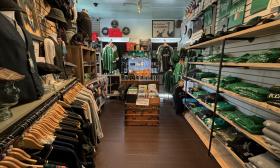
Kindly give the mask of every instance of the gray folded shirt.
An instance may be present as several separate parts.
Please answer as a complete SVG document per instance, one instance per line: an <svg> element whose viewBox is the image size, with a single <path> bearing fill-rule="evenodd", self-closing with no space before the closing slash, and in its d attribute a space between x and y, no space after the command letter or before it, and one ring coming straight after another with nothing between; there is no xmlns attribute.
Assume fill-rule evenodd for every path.
<svg viewBox="0 0 280 168"><path fill-rule="evenodd" d="M265 128L261 131L263 131L264 135L273 140L279 143L280 143L280 134L269 129L267 128Z"/></svg>
<svg viewBox="0 0 280 168"><path fill-rule="evenodd" d="M257 168L255 165L249 162L247 163L245 163L245 167L248 168Z"/></svg>
<svg viewBox="0 0 280 168"><path fill-rule="evenodd" d="M280 151L280 143L266 136L264 136L264 139L266 143L270 144L270 145L275 147L279 149Z"/></svg>
<svg viewBox="0 0 280 168"><path fill-rule="evenodd" d="M263 124L264 124L264 126L275 132L279 133L280 135L280 123L279 123L275 121L270 120L266 120Z"/></svg>
<svg viewBox="0 0 280 168"><path fill-rule="evenodd" d="M280 162L275 159L274 156L268 153L264 153L266 154L257 155L259 156L252 157L248 159L252 164L259 168L280 168Z"/></svg>

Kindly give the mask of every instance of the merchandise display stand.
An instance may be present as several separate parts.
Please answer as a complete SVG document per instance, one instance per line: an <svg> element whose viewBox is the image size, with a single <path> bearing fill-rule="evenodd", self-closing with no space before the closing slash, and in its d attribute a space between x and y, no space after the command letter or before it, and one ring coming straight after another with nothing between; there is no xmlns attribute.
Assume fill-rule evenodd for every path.
<svg viewBox="0 0 280 168"><path fill-rule="evenodd" d="M241 31L227 35L211 40L185 48L190 52L195 49L204 49L213 46L221 44L221 57L218 63L192 62L188 58L188 72L191 65L197 65L214 66L218 67L218 78L216 86L209 84L203 82L193 78L187 76L183 79L197 83L202 86L212 89L216 92L216 96L214 105L212 107L198 99L189 93L190 96L197 100L200 104L204 106L208 109L213 112L213 116L212 120L215 120L216 117L220 117L226 121L226 122L251 139L263 147L272 154L276 154L265 142L261 135L255 135L250 133L222 115L221 115L217 109L217 105L218 101L217 97L220 95L226 95L237 99L242 102L252 105L261 109L267 110L276 115L280 116L279 114L280 108L270 105L264 102L260 102L249 98L244 97L232 92L225 89L221 88L220 83L221 81L222 69L226 67L236 68L259 69L266 69L279 70L280 68L279 63L225 63L224 61L225 51L226 45L230 44L233 41L244 41L253 42L255 38L262 37L271 33L271 32L278 33L280 32L279 25L280 27L280 21L278 20ZM217 151L217 139L214 134L214 122L212 124L211 129L206 129L201 126L202 122L198 122L196 117L195 117L190 114L186 114L185 118L190 124L199 136L205 145L208 146L208 151L209 155L213 155L222 167L237 167L237 164L233 164L229 161L220 161L221 157L218 155L221 155L222 151ZM224 151L229 151L226 156L233 155L230 157L236 161L242 167L244 167L244 163L240 162L240 158L228 147L224 145ZM207 136L203 133L207 132Z"/></svg>

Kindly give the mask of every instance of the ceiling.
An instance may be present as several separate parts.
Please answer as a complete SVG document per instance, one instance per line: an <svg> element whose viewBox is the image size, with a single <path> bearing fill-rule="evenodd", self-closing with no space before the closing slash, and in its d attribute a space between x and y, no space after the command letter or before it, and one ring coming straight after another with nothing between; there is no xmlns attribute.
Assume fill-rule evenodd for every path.
<svg viewBox="0 0 280 168"><path fill-rule="evenodd" d="M95 17L103 19L106 18L114 19L121 18L130 18L136 19L134 18L145 19L182 19L184 14L184 10L186 6L191 0L142 0L143 4L143 8L141 14L137 14L137 6L131 4L133 3L137 3L138 0L78 0L78 10L87 9L92 17ZM94 7L93 2L98 3L98 7ZM130 3L125 5L123 3Z"/></svg>

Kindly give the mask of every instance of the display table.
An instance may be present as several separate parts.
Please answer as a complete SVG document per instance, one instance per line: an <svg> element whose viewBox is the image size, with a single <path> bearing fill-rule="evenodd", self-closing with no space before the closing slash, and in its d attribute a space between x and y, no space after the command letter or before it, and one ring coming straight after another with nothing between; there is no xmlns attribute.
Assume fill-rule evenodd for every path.
<svg viewBox="0 0 280 168"><path fill-rule="evenodd" d="M130 103L126 102L125 105L125 125L128 126L157 126L159 125L160 105L160 98L158 97L156 98L150 98L149 101L150 102L148 106L144 106L136 105L136 101L135 103Z"/></svg>
<svg viewBox="0 0 280 168"><path fill-rule="evenodd" d="M159 80L128 80L122 79L121 82L121 84L127 87L132 84L139 85L156 84L158 90L159 88Z"/></svg>

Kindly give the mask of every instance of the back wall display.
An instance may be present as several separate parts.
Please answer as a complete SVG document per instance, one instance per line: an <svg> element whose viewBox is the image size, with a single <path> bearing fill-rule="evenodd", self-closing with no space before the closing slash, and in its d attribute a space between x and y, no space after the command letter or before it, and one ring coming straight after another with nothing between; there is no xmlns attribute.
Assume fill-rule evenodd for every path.
<svg viewBox="0 0 280 168"><path fill-rule="evenodd" d="M250 13L251 15L266 9L268 5L269 1L270 0L252 0L252 4L251 6Z"/></svg>
<svg viewBox="0 0 280 168"><path fill-rule="evenodd" d="M41 35L40 24L39 26L37 15L35 10L36 8L34 0L17 0L17 2L21 8L26 12L24 13L22 13L22 18L24 23L24 27L33 35L40 37Z"/></svg>
<svg viewBox="0 0 280 168"><path fill-rule="evenodd" d="M152 34L153 38L167 38L174 37L175 35L175 20L153 20L152 23Z"/></svg>
<svg viewBox="0 0 280 168"><path fill-rule="evenodd" d="M228 28L231 28L239 25L243 23L244 19L245 12L246 0L232 0L232 3L230 11L229 16Z"/></svg>

